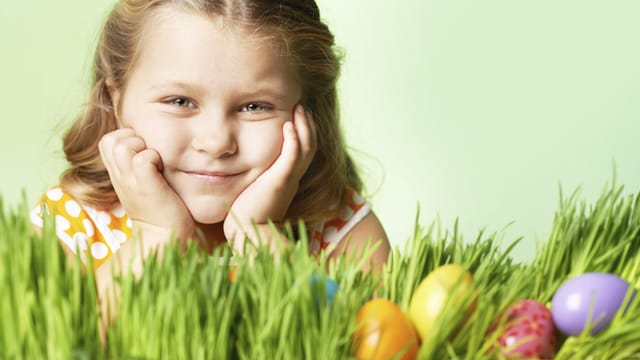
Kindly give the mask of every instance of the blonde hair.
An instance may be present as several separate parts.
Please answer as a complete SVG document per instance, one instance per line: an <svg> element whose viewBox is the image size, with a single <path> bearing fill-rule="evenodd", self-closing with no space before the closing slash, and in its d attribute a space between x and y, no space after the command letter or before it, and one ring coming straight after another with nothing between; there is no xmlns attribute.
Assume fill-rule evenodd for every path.
<svg viewBox="0 0 640 360"><path fill-rule="evenodd" d="M124 89L140 51L140 39L145 26L159 10L169 7L209 16L218 15L235 24L252 27L258 32L273 38L282 43L283 55L296 66L303 91L301 103L313 116L318 135L317 151L309 168L301 180L299 189L287 213L288 219L303 219L309 222L320 221L325 217L335 215L337 202L341 200L345 189L349 187L361 192L362 182L346 150L340 126L336 84L340 68L340 57L336 52L333 35L320 18L319 10L314 0L121 0L115 5L104 26L96 49L92 77L92 89L85 109L65 135L63 140L65 155L71 166L61 175L61 186L79 201L98 208L108 208L118 201L108 174L101 160L97 144L103 135L118 128L109 88Z"/></svg>

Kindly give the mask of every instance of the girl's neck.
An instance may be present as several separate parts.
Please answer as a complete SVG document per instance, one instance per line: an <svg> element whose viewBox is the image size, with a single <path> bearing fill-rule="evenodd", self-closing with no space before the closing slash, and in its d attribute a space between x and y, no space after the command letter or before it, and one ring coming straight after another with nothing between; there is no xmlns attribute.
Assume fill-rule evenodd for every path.
<svg viewBox="0 0 640 360"><path fill-rule="evenodd" d="M218 247L227 243L224 233L223 228L223 221L218 223L210 224L198 224L196 225L199 230L204 238L199 244L200 249L210 254L213 253L214 249Z"/></svg>

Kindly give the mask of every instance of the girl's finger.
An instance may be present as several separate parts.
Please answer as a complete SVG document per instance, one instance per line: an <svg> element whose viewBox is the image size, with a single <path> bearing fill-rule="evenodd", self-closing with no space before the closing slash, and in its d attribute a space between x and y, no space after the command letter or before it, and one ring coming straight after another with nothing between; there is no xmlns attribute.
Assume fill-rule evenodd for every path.
<svg viewBox="0 0 640 360"><path fill-rule="evenodd" d="M126 128L116 130L105 135L100 139L99 144L99 152L102 160L104 164L108 171L115 171L117 167L116 158L115 160L114 151L124 139L135 138L136 136L132 129ZM122 149L118 150L122 152Z"/></svg>
<svg viewBox="0 0 640 360"><path fill-rule="evenodd" d="M132 161L133 157L146 148L144 141L135 135L134 137L127 137L119 139L117 143L113 147L112 152L114 169L120 174L130 174L133 168Z"/></svg>
<svg viewBox="0 0 640 360"><path fill-rule="evenodd" d="M315 153L317 144L316 131L312 116L310 114L306 113L302 105L297 105L294 115L294 123L299 137L301 154L304 159Z"/></svg>
<svg viewBox="0 0 640 360"><path fill-rule="evenodd" d="M143 186L147 188L154 188L158 189L158 186L163 187L167 186L166 182L162 176L161 171L163 166L161 158L158 152L152 149L145 149L135 154L131 162L133 174L139 186Z"/></svg>
<svg viewBox="0 0 640 360"><path fill-rule="evenodd" d="M111 149L120 141L125 138L132 137L136 136L132 128L123 128L108 133L103 136L99 142L99 151L107 153Z"/></svg>
<svg viewBox="0 0 640 360"><path fill-rule="evenodd" d="M280 154L271 168L272 169L281 174L289 174L293 169L299 157L299 139L293 121L286 121L283 126L283 139L284 137L282 148Z"/></svg>

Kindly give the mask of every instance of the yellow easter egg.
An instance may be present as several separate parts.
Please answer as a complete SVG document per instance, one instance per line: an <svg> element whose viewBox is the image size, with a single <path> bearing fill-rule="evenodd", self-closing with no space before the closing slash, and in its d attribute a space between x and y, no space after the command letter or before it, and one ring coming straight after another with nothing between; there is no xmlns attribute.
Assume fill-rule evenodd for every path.
<svg viewBox="0 0 640 360"><path fill-rule="evenodd" d="M448 302L452 302L454 306L460 306L462 301L472 290L472 276L467 270L460 266L455 264L448 264L437 268L427 275L418 286L411 299L409 306L409 316L414 324L420 335L421 339L425 340L435 326L438 317L442 312L445 306Z"/></svg>
<svg viewBox="0 0 640 360"><path fill-rule="evenodd" d="M365 360L385 360L389 359L406 360L416 359L419 349L419 339L416 331L411 321L397 305L389 300L383 299L374 299L364 304L358 313L356 321L357 329L353 338L357 359Z"/></svg>

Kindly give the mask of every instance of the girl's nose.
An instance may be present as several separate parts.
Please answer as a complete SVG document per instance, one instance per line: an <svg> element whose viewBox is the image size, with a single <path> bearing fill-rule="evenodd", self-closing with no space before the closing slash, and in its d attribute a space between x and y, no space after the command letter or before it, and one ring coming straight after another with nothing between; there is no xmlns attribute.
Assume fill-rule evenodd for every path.
<svg viewBox="0 0 640 360"><path fill-rule="evenodd" d="M191 145L198 152L206 153L210 156L217 158L225 157L237 153L237 144L232 123L221 117L217 119L205 118L196 119L199 125L194 128L194 134Z"/></svg>

